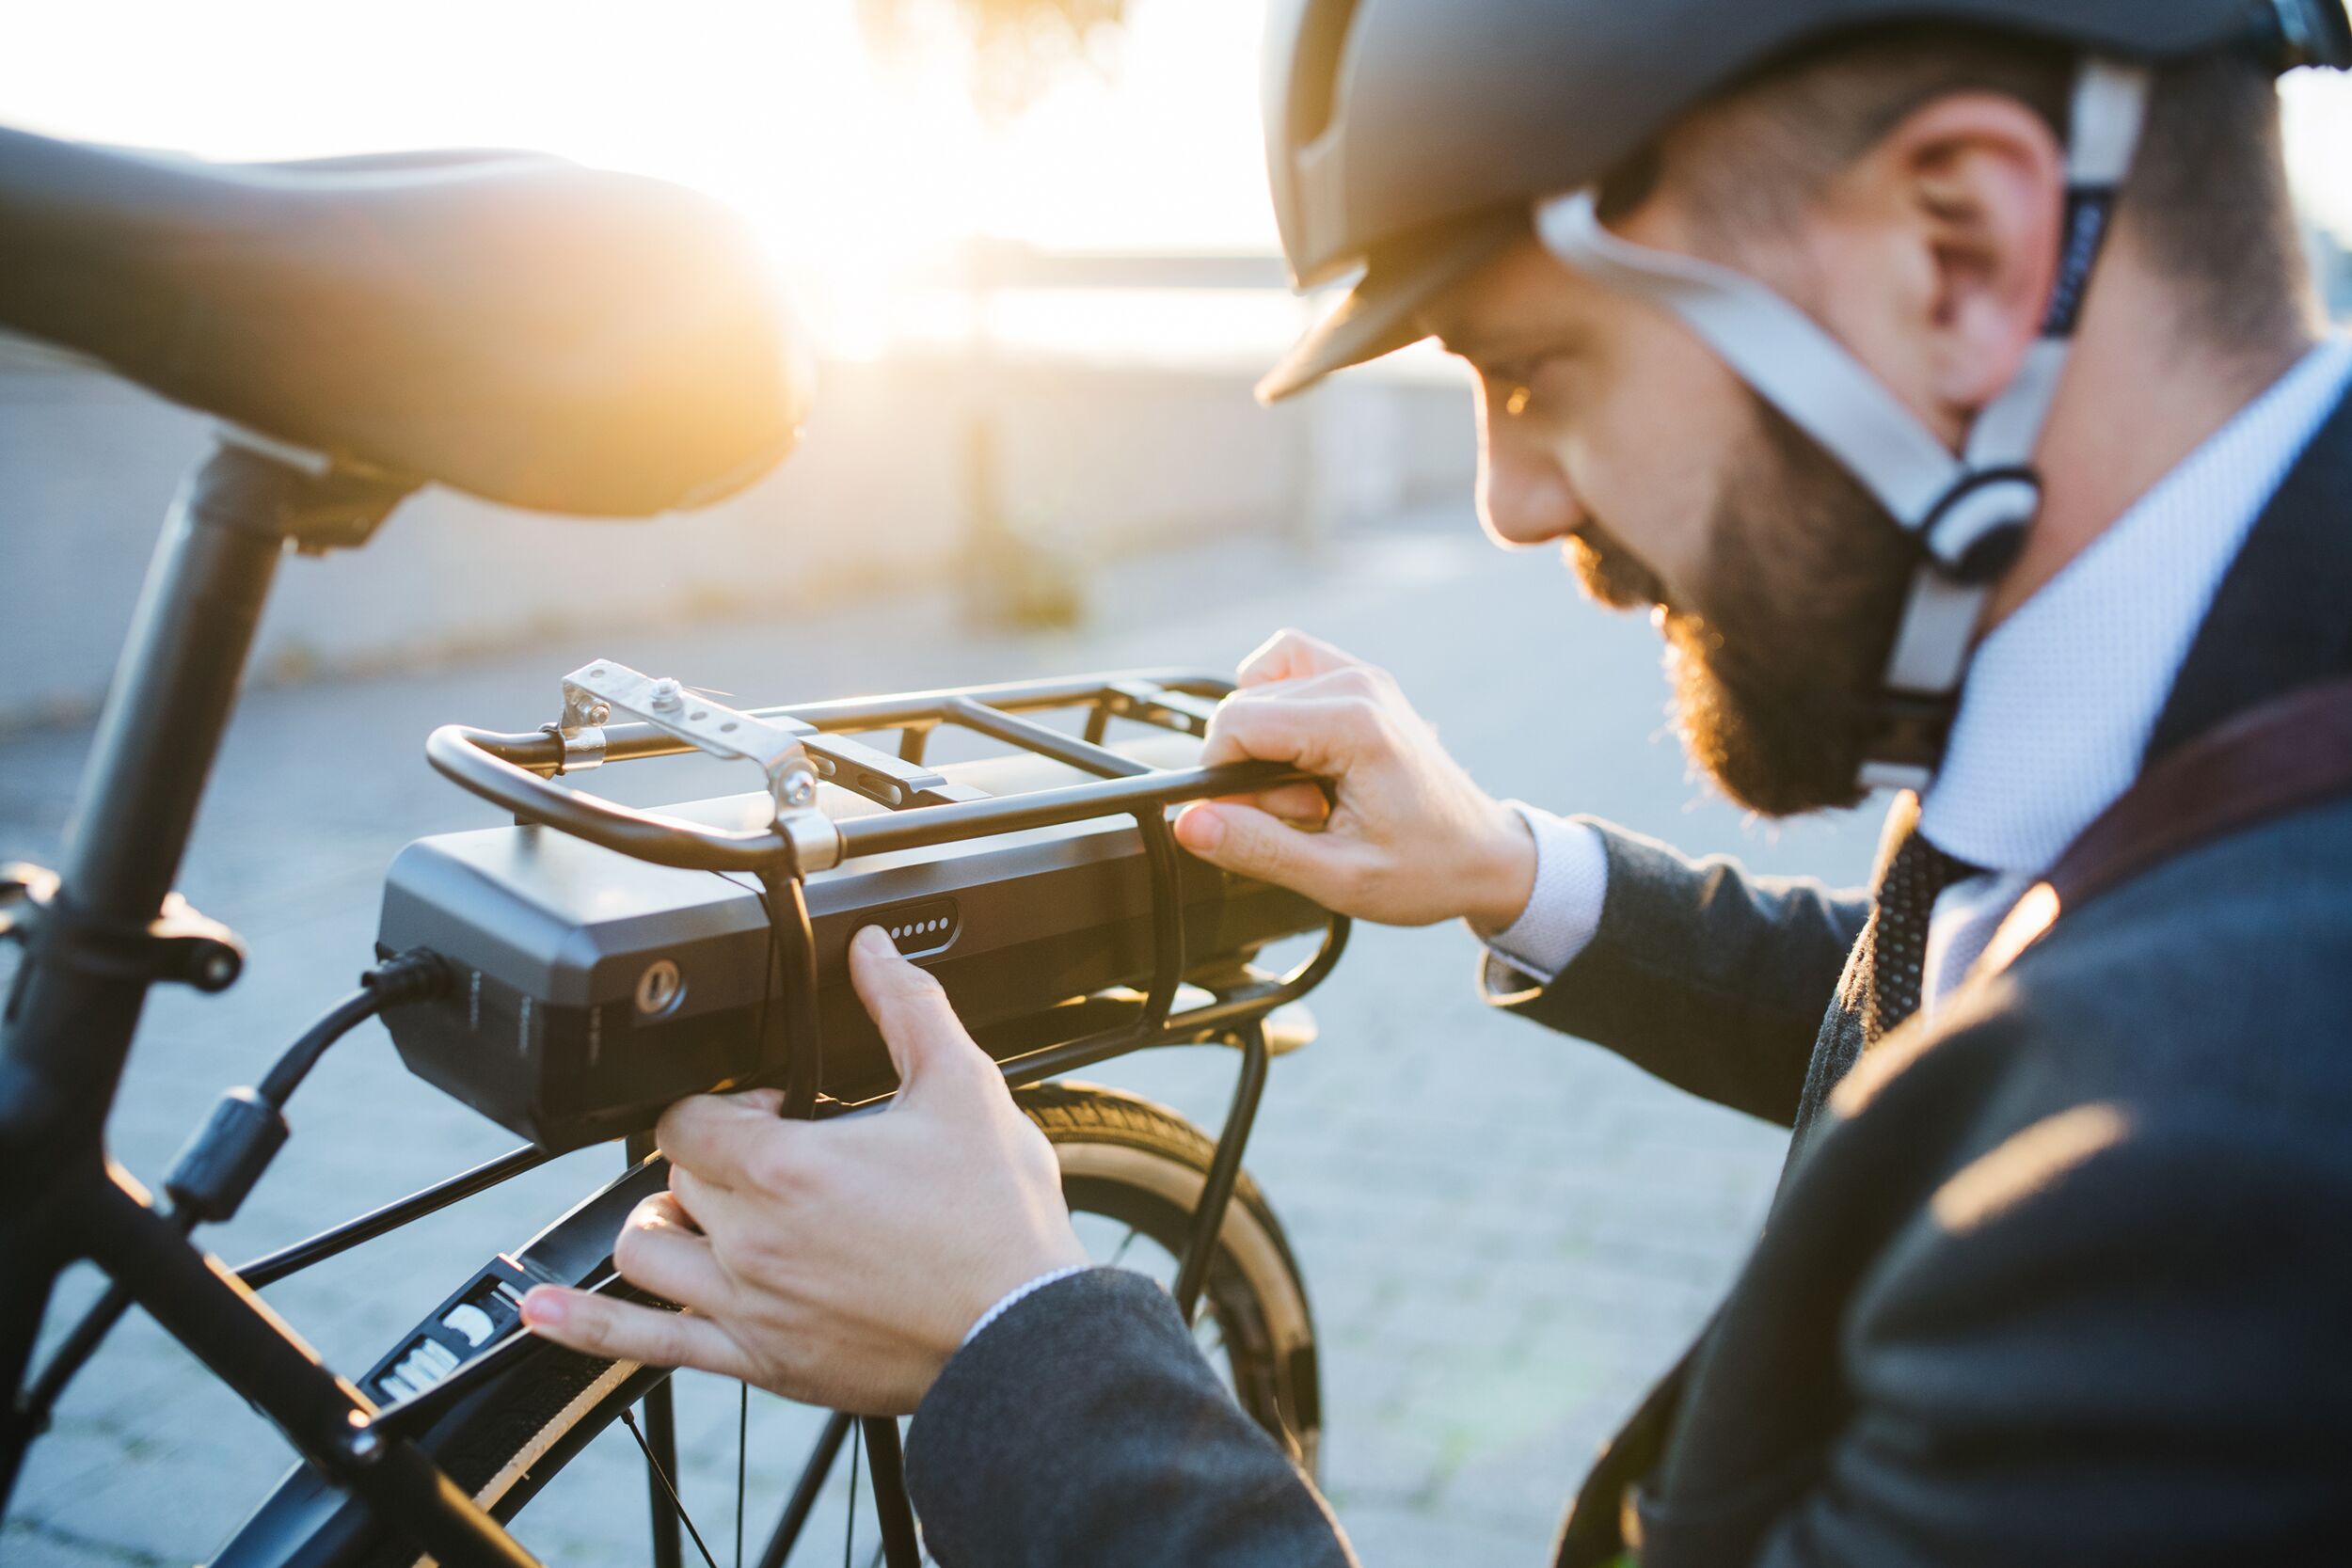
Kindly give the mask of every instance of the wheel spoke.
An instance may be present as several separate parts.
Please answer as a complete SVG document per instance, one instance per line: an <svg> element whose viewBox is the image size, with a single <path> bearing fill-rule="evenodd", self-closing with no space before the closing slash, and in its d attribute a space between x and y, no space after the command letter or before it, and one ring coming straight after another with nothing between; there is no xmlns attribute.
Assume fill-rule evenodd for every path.
<svg viewBox="0 0 2352 1568"><path fill-rule="evenodd" d="M1105 1266L1110 1267L1118 1267L1139 1234L1139 1228L1132 1225Z"/></svg>
<svg viewBox="0 0 2352 1568"><path fill-rule="evenodd" d="M695 1544L707 1568L716 1568L715 1560L686 1509L671 1479L658 1460L630 1410L624 1408L620 1418L637 1442L653 1475L659 1480L677 1516Z"/></svg>
<svg viewBox="0 0 2352 1568"><path fill-rule="evenodd" d="M850 1456L849 1503L845 1527L843 1568L853 1568L854 1530L858 1493L858 1481L861 1468L862 1425L852 1420L851 1429L852 1452Z"/></svg>
<svg viewBox="0 0 2352 1568"><path fill-rule="evenodd" d="M1062 1156L1073 1214L1090 1257L1164 1281L1180 1268L1188 1227L1184 1208L1165 1196L1175 1176L1197 1178L1210 1142L1170 1113L1107 1090L1036 1089L1030 1112ZM1304 1286L1285 1258L1263 1268L1257 1260L1280 1250L1261 1247L1219 1254L1219 1300L1205 1294L1192 1335L1226 1391L1306 1463L1313 1463L1316 1432L1293 1422L1292 1413L1312 1404L1312 1323L1302 1315ZM624 1409L620 1401L576 1411L564 1403L579 1392L536 1368L514 1390L515 1408L533 1412L533 1421L507 1423L501 1410L485 1407L446 1436L451 1453L513 1457L531 1429L574 1439L566 1455L592 1434L582 1424L617 1422L628 1427L645 1465L656 1547L667 1551L648 1568L675 1568L689 1537L696 1554L684 1562L716 1568L716 1550L686 1510L666 1379ZM859 1549L856 1513L876 1504L866 1479L871 1449L889 1432L893 1452L903 1448L904 1435L880 1422L869 1435L853 1417L830 1415L756 1553L745 1555L742 1538L750 1503L748 1386L738 1386L735 1568L787 1568L787 1559L808 1556L804 1527L834 1495L831 1480L845 1437L854 1443L842 1544L842 1568L892 1568L904 1561L937 1568L936 1558L923 1549L918 1523L892 1510ZM549 1466L531 1474L511 1506L557 1513L566 1504ZM1229 1210L1227 1226L1279 1238L1279 1228L1254 1201ZM1097 1103L1117 1108L1133 1136L1104 1137L1087 1112ZM1089 1163L1072 1155L1099 1143L1118 1148L1120 1161ZM883 1499L903 1508L903 1481L894 1467ZM1297 1344L1311 1354L1273 1352L1271 1344ZM579 1484L596 1485L597 1476L583 1473ZM563 1412L550 1425L545 1412Z"/></svg>

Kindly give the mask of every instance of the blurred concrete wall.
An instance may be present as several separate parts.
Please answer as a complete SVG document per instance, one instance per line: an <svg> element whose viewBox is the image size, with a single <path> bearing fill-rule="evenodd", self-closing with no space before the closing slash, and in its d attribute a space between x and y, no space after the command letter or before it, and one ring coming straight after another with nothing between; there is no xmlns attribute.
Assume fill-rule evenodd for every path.
<svg viewBox="0 0 2352 1568"><path fill-rule="evenodd" d="M1346 521L1467 490L1475 456L1467 393L1456 388L1359 378L1269 412L1255 405L1245 375L1001 361L977 383L957 358L900 357L829 367L802 451L752 491L707 512L639 523L586 522L514 513L430 489L406 503L367 549L294 565L280 577L254 667L264 681L437 662L584 625L677 623L778 612L844 594L946 578L959 567L968 522L966 419L977 401L995 424L998 504L1007 524L1107 556L1246 530L1278 530L1307 543ZM0 729L87 713L103 694L167 502L207 442L204 421L95 372L0 354Z"/></svg>

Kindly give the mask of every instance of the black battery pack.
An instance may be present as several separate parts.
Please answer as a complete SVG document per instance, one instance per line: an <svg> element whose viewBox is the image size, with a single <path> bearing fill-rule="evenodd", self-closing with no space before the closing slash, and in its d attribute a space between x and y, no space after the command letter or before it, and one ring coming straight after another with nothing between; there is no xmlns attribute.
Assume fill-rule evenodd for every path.
<svg viewBox="0 0 2352 1568"><path fill-rule="evenodd" d="M452 964L457 982L440 1000L392 1010L385 1020L407 1069L543 1148L560 1151L650 1127L664 1106L689 1094L782 1082L787 1062L763 1055L763 1008L773 1006L769 922L755 879L652 865L544 827L514 826L430 836L402 849L388 875L377 943L384 954L426 947ZM1149 980L1154 962L1152 873L1135 820L1115 816L854 859L805 881L818 960L824 1093L850 1102L889 1091L896 1080L884 1047L848 982L846 946L861 927L882 925L905 955L936 975L974 1036L999 1058L1057 1040L1057 1022L1094 1016L1064 1003ZM1178 855L1187 978L1229 976L1267 942L1323 928L1329 916L1301 896ZM1041 757L1022 755L942 767L942 774L998 795L1077 783L1083 775ZM766 793L666 807L666 815L724 828L759 828L774 809ZM837 819L884 809L827 784L819 804ZM1198 749L1193 740L1162 736L1135 750L1165 767L1171 747Z"/></svg>

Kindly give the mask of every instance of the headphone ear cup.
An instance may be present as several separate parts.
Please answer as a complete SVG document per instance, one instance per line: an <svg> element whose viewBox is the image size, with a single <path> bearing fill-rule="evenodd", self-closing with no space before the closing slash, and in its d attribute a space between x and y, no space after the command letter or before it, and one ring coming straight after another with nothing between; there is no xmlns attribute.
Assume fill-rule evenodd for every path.
<svg viewBox="0 0 2352 1568"><path fill-rule="evenodd" d="M2347 18L2344 0L2270 0L2258 9L2260 47L2279 72L2308 66L2352 71L2352 18Z"/></svg>

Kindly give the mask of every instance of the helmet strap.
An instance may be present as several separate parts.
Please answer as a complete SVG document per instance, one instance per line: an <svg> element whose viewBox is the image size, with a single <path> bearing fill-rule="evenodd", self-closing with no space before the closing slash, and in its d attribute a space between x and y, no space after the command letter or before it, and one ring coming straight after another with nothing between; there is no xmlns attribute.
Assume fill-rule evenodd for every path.
<svg viewBox="0 0 2352 1568"><path fill-rule="evenodd" d="M1535 208L1535 232L1555 258L1604 285L1673 312L1754 389L1850 473L1923 548L1881 688L1882 722L1867 751L1860 784L1924 788L1941 763L1986 599L2020 551L2042 498L2034 458L2062 375L2090 279L2144 126L2152 85L2149 67L2090 56L2078 68L2073 98L2058 275L2037 341L2009 387L1979 413L1958 457L1824 327L1770 288L1732 268L1627 242L1602 225L1591 188L1542 201Z"/></svg>

